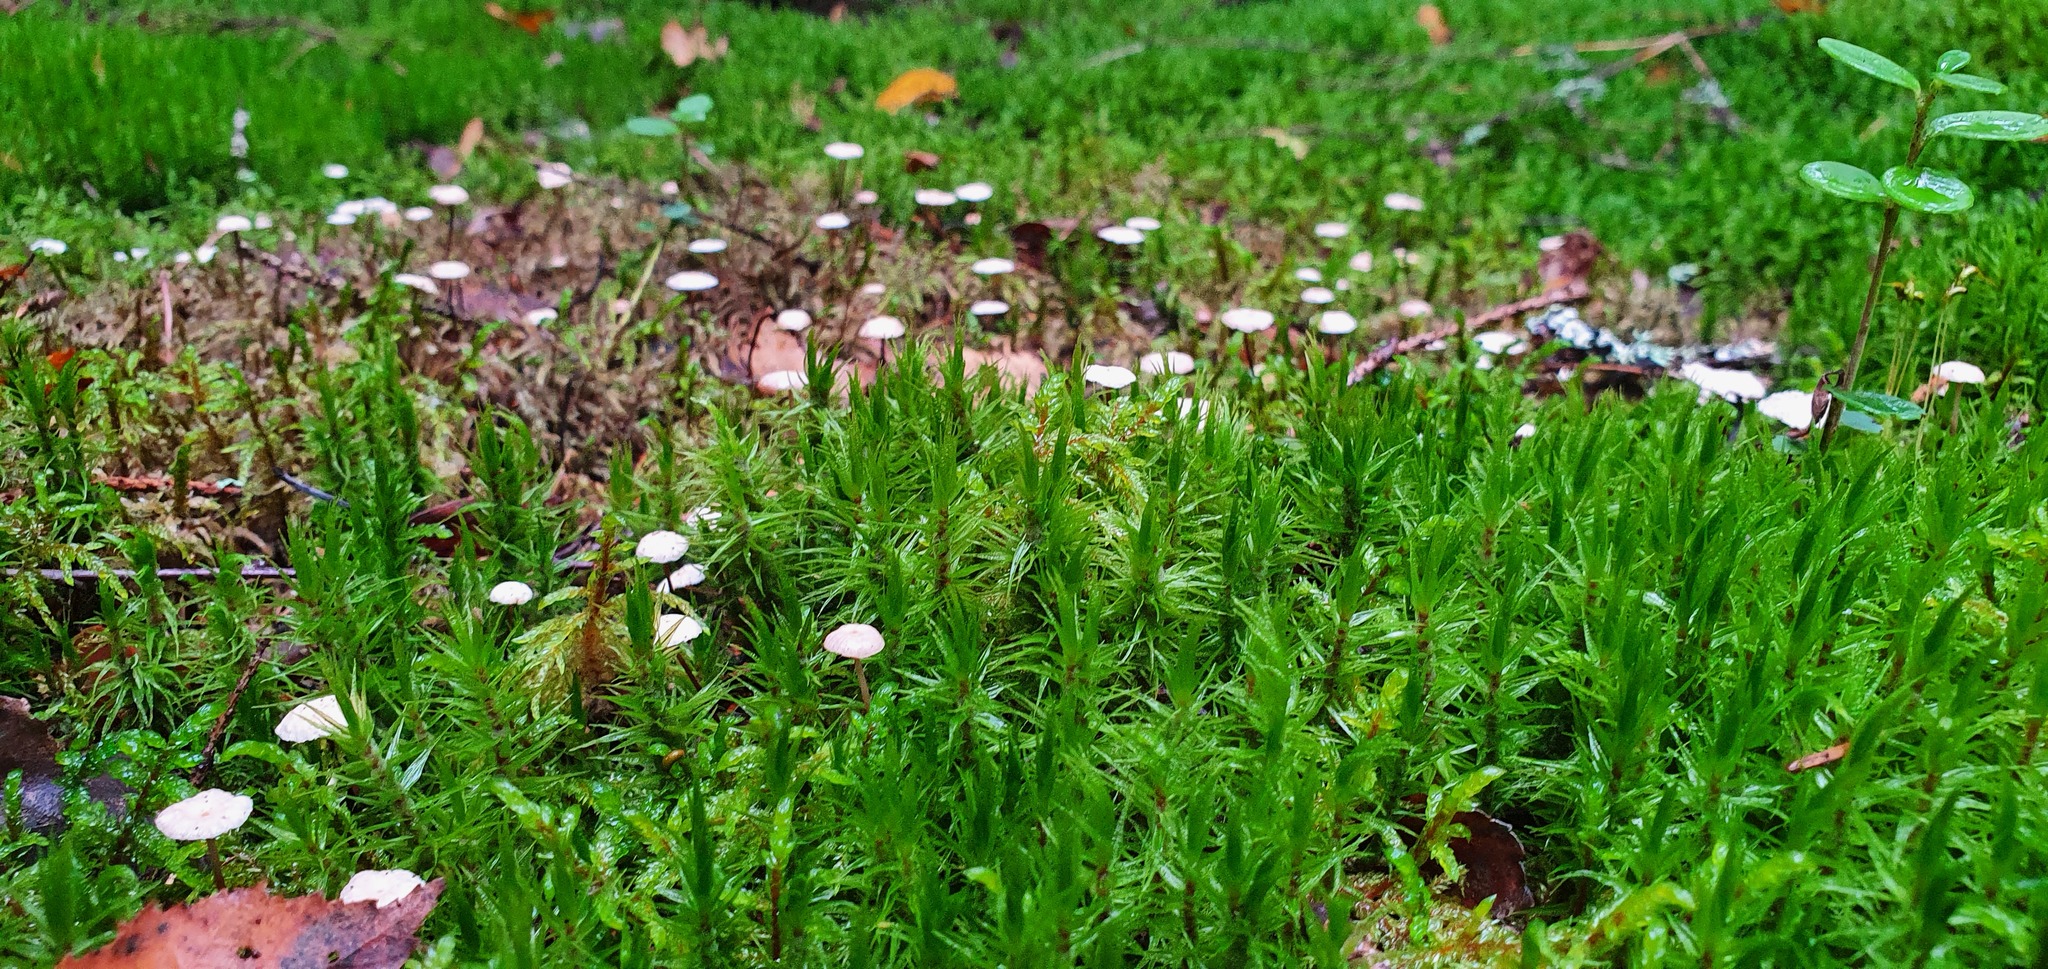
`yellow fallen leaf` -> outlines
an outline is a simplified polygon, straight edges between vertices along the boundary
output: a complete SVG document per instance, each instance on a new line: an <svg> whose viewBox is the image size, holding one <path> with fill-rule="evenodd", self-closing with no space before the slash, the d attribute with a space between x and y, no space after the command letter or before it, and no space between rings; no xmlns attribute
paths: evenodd
<svg viewBox="0 0 2048 969"><path fill-rule="evenodd" d="M678 67L686 67L699 60L712 61L720 59L725 56L729 48L729 38L721 36L714 40L710 38L706 27L700 22L689 29L683 28L678 21L671 19L662 27L660 42L662 49Z"/></svg>
<svg viewBox="0 0 2048 969"><path fill-rule="evenodd" d="M1415 21L1425 29L1433 46L1441 46L1449 43L1453 36L1453 32L1440 8L1432 3L1425 3L1418 8Z"/></svg>
<svg viewBox="0 0 2048 969"><path fill-rule="evenodd" d="M876 107L893 114L911 105L933 103L957 96L957 81L950 74L931 68L920 67L906 71L889 84L876 100Z"/></svg>

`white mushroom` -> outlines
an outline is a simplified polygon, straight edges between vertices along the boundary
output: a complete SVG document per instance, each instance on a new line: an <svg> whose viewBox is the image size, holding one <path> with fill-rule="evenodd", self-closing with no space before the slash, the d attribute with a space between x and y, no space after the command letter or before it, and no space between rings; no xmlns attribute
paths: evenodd
<svg viewBox="0 0 2048 969"><path fill-rule="evenodd" d="M1934 376L1950 383L1967 384L1982 384L1986 382L1986 373L1976 365L1960 360L1950 360L1937 365L1932 372Z"/></svg>
<svg viewBox="0 0 2048 969"><path fill-rule="evenodd" d="M828 652L841 657L862 660L878 654L884 647L884 640L879 630L869 624L854 623L839 626L826 636L822 647Z"/></svg>
<svg viewBox="0 0 2048 969"><path fill-rule="evenodd" d="M1103 241L1114 245L1125 246L1137 245L1143 242L1146 237L1144 231L1125 225L1112 225L1097 230L1096 236Z"/></svg>
<svg viewBox="0 0 2048 969"><path fill-rule="evenodd" d="M954 188L953 193L959 200L978 203L987 200L992 197L994 191L992 186L983 182L971 182Z"/></svg>
<svg viewBox="0 0 2048 969"><path fill-rule="evenodd" d="M1419 299L1409 299L1401 302L1397 307L1397 312L1401 317L1413 319L1430 316L1433 312L1433 307L1429 302Z"/></svg>
<svg viewBox="0 0 2048 969"><path fill-rule="evenodd" d="M649 532L637 541L634 551L637 557L658 564L668 564L680 560L688 551L689 543L686 537L674 531L664 529Z"/></svg>
<svg viewBox="0 0 2048 969"><path fill-rule="evenodd" d="M686 563L671 573L660 585L660 591L671 592L679 589L697 586L706 580L706 572L704 566L694 563Z"/></svg>
<svg viewBox="0 0 2048 969"><path fill-rule="evenodd" d="M819 216L814 223L817 228L823 231L836 231L845 229L851 225L851 218L842 212L829 212Z"/></svg>
<svg viewBox="0 0 2048 969"><path fill-rule="evenodd" d="M1167 351L1163 353L1154 352L1143 355L1138 362L1140 371L1147 374L1162 375L1170 373L1179 375L1192 372L1194 368L1194 359L1188 354L1178 351Z"/></svg>
<svg viewBox="0 0 2048 969"><path fill-rule="evenodd" d="M1383 203L1387 209L1398 211L1418 212L1424 210L1424 202L1419 197L1405 193L1396 192L1387 194L1383 199Z"/></svg>
<svg viewBox="0 0 2048 969"><path fill-rule="evenodd" d="M684 270L671 275L663 283L670 290L680 292L697 292L713 289L719 285L719 279L711 273L694 270Z"/></svg>
<svg viewBox="0 0 2048 969"><path fill-rule="evenodd" d="M1506 331L1484 331L1473 336L1472 340L1484 353L1498 355L1510 352L1521 341L1519 335Z"/></svg>
<svg viewBox="0 0 2048 969"><path fill-rule="evenodd" d="M427 194L434 203L444 206L457 206L467 203L470 198L469 193L460 185L444 184L430 187Z"/></svg>
<svg viewBox="0 0 2048 969"><path fill-rule="evenodd" d="M1350 224L1342 222L1322 222L1314 226L1313 232L1316 237L1326 239L1337 239L1348 235L1350 231Z"/></svg>
<svg viewBox="0 0 2048 969"><path fill-rule="evenodd" d="M68 251L68 246L65 242L52 238L41 238L31 241L28 245L28 249L33 253L45 255L61 255Z"/></svg>
<svg viewBox="0 0 2048 969"><path fill-rule="evenodd" d="M1350 313L1340 310L1325 311L1318 315L1316 325L1319 333L1327 335L1342 335L1354 332L1358 326L1358 320Z"/></svg>
<svg viewBox="0 0 2048 969"><path fill-rule="evenodd" d="M559 319L559 310L544 307L531 310L524 314L523 319L528 325L538 327Z"/></svg>
<svg viewBox="0 0 2048 969"><path fill-rule="evenodd" d="M1299 281L1309 283L1320 283L1324 281L1323 273L1315 267L1303 266L1295 270L1294 277Z"/></svg>
<svg viewBox="0 0 2048 969"><path fill-rule="evenodd" d="M172 840L185 841L210 840L234 831L247 820L253 809L253 800L249 797L218 789L207 789L166 807L157 813L154 822L159 831Z"/></svg>
<svg viewBox="0 0 2048 969"><path fill-rule="evenodd" d="M836 160L845 161L857 160L864 156L865 150L862 145L850 142L832 142L824 146L824 152L827 156Z"/></svg>
<svg viewBox="0 0 2048 969"><path fill-rule="evenodd" d="M933 189L919 189L914 192L913 198L917 205L932 207L946 207L955 204L958 200L954 194L948 191Z"/></svg>
<svg viewBox="0 0 2048 969"><path fill-rule="evenodd" d="M535 590L525 582L514 580L508 580L497 583L489 590L488 597L492 603L505 606L520 606L532 601L535 596Z"/></svg>
<svg viewBox="0 0 2048 969"><path fill-rule="evenodd" d="M976 317L1000 316L1010 311L1010 304L1000 300L980 300L972 304L969 309L969 313Z"/></svg>
<svg viewBox="0 0 2048 969"><path fill-rule="evenodd" d="M1760 400L1769 392L1759 377L1747 371L1715 368L1697 363L1689 363L1680 367L1679 377L1700 387L1701 400L1716 396L1732 403Z"/></svg>
<svg viewBox="0 0 2048 969"><path fill-rule="evenodd" d="M377 908L382 908L404 898L423 885L423 880L411 871L400 869L385 870L363 870L353 875L340 892L337 901L346 904L374 902Z"/></svg>
<svg viewBox="0 0 2048 969"><path fill-rule="evenodd" d="M431 294L439 294L438 286L432 278L417 274L401 273L393 276L393 283Z"/></svg>
<svg viewBox="0 0 2048 969"><path fill-rule="evenodd" d="M720 238L704 238L690 241L686 247L688 251L694 254L712 254L724 251L729 247L727 240Z"/></svg>
<svg viewBox="0 0 2048 969"><path fill-rule="evenodd" d="M879 194L873 190L864 189L856 192L853 197L854 203L862 205L873 205L879 201Z"/></svg>
<svg viewBox="0 0 2048 969"><path fill-rule="evenodd" d="M346 179L349 174L349 168L345 165L337 163L328 163L322 166L321 171L324 177L335 180Z"/></svg>
<svg viewBox="0 0 2048 969"><path fill-rule="evenodd" d="M804 371L794 370L775 370L764 374L756 380L756 389L764 393L789 393L808 385L808 376Z"/></svg>
<svg viewBox="0 0 2048 969"><path fill-rule="evenodd" d="M215 228L217 233L237 233L250 230L255 226L250 218L240 215L224 215L217 220Z"/></svg>
<svg viewBox="0 0 2048 969"><path fill-rule="evenodd" d="M322 739L343 732L346 728L346 720L337 695L328 694L312 698L295 705L282 717L274 729L276 736L286 743L298 744Z"/></svg>
<svg viewBox="0 0 2048 969"><path fill-rule="evenodd" d="M1245 307L1238 307L1225 311L1220 318L1227 328L1242 333L1252 333L1266 330L1273 326L1275 318L1271 312L1260 309Z"/></svg>
<svg viewBox="0 0 2048 969"><path fill-rule="evenodd" d="M1785 390L1770 394L1757 401L1756 408L1758 412L1796 430L1810 429L1812 422L1812 392L1798 390Z"/></svg>
<svg viewBox="0 0 2048 969"><path fill-rule="evenodd" d="M428 275L436 280L449 281L459 280L470 275L472 271L471 267L465 262L457 260L436 261L428 267Z"/></svg>
<svg viewBox="0 0 2048 969"><path fill-rule="evenodd" d="M813 322L812 315L802 308L792 308L780 311L775 318L775 325L777 329L790 332L800 332L809 328Z"/></svg>
<svg viewBox="0 0 2048 969"><path fill-rule="evenodd" d="M1150 232L1157 231L1163 226L1159 219L1147 216L1134 216L1125 220L1124 225L1129 228L1138 230L1142 232Z"/></svg>
<svg viewBox="0 0 2048 969"><path fill-rule="evenodd" d="M565 187L573 181L573 172L567 164L558 162L543 162L536 166L536 178L540 188L544 190L555 190Z"/></svg>
<svg viewBox="0 0 2048 969"><path fill-rule="evenodd" d="M1085 382L1113 389L1121 389L1128 386L1136 380L1136 375L1130 370L1120 366L1092 364L1084 368L1083 377Z"/></svg>
<svg viewBox="0 0 2048 969"><path fill-rule="evenodd" d="M405 220L411 222L423 222L433 217L432 209L425 206L415 206L404 209L402 215Z"/></svg>
<svg viewBox="0 0 2048 969"><path fill-rule="evenodd" d="M1015 264L1012 260L998 257L992 257L976 260L971 267L971 271L978 275L989 276L1007 274L1015 271Z"/></svg>
<svg viewBox="0 0 2048 969"><path fill-rule="evenodd" d="M859 337L880 340L892 340L902 337L907 331L906 324L897 317L884 315L871 318L862 324L858 331Z"/></svg>
<svg viewBox="0 0 2048 969"><path fill-rule="evenodd" d="M654 633L654 644L664 648L672 648L688 643L703 635L706 630L702 623L693 616L677 613L661 615L656 621Z"/></svg>
<svg viewBox="0 0 2048 969"><path fill-rule="evenodd" d="M1328 304L1335 300L1335 293L1330 289L1319 286L1312 286L1303 290L1300 296L1302 302L1314 305Z"/></svg>
<svg viewBox="0 0 2048 969"><path fill-rule="evenodd" d="M1513 439L1517 441L1525 440L1534 436L1537 431L1537 427L1532 423L1524 423L1517 428L1513 434Z"/></svg>

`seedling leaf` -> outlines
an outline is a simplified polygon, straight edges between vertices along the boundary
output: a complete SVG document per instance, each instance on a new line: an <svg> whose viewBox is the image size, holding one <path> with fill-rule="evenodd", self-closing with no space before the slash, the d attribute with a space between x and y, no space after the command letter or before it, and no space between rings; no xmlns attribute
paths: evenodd
<svg viewBox="0 0 2048 969"><path fill-rule="evenodd" d="M680 130L676 124L668 119L652 117L636 117L626 121L626 129L633 134L649 137L664 137L676 135Z"/></svg>
<svg viewBox="0 0 2048 969"><path fill-rule="evenodd" d="M1855 166L1831 161L1816 161L1808 164L1801 169L1801 177L1809 184L1833 195L1861 202L1883 203L1887 200L1884 186L1874 174Z"/></svg>
<svg viewBox="0 0 2048 969"><path fill-rule="evenodd" d="M1871 415L1908 421L1917 419L1924 414L1923 408L1905 399L1875 391L1835 390L1832 395L1848 408Z"/></svg>
<svg viewBox="0 0 2048 969"><path fill-rule="evenodd" d="M2006 90L2006 86L1992 79L1975 75L1952 73L1937 74L1936 80L1951 87L1974 92L1995 95L2003 94Z"/></svg>
<svg viewBox="0 0 2048 969"><path fill-rule="evenodd" d="M1970 62L1971 56L1967 51L1953 49L1943 53L1938 60L1937 69L1943 73L1951 73L1959 70Z"/></svg>
<svg viewBox="0 0 2048 969"><path fill-rule="evenodd" d="M1819 47L1831 57L1849 66L1879 79L1919 93L1921 87L1913 75L1895 62L1873 51L1833 38L1823 38L1818 41Z"/></svg>
<svg viewBox="0 0 2048 969"><path fill-rule="evenodd" d="M1974 202L1972 190L1956 176L1939 170L1899 165L1884 172L1883 183L1887 194L1900 205L1911 210L1931 214L1952 214L1968 209Z"/></svg>
<svg viewBox="0 0 2048 969"><path fill-rule="evenodd" d="M698 93L685 98L678 102L670 114L670 119L678 123L700 123L706 120L713 106L713 99L708 94Z"/></svg>
<svg viewBox="0 0 2048 969"><path fill-rule="evenodd" d="M2048 136L2048 119L2036 114L2017 111L1990 110L1955 113L1937 118L1929 124L1929 136L1947 135L1953 137L1993 141L2031 141Z"/></svg>

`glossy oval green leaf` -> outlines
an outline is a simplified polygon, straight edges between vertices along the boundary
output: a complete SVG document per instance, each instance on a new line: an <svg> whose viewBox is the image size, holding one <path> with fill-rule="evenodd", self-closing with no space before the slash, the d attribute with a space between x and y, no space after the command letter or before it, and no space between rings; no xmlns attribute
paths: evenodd
<svg viewBox="0 0 2048 969"><path fill-rule="evenodd" d="M632 134L650 137L661 137L672 136L678 133L679 129L675 123L667 119L651 117L635 117L627 121L625 127Z"/></svg>
<svg viewBox="0 0 2048 969"><path fill-rule="evenodd" d="M709 95L698 93L683 99L676 104L670 116L674 121L684 123L701 123L706 119L713 106L713 100Z"/></svg>
<svg viewBox="0 0 2048 969"><path fill-rule="evenodd" d="M1937 75L1937 80L1944 84L1958 89L1993 95L2003 94L2006 90L2006 86L1992 79L1975 75L1946 73Z"/></svg>
<svg viewBox="0 0 2048 969"><path fill-rule="evenodd" d="M1841 414L1839 421L1840 426L1863 432L1874 433L1881 432L1883 428L1876 420L1867 413L1858 409L1845 408Z"/></svg>
<svg viewBox="0 0 2048 969"><path fill-rule="evenodd" d="M1937 68L1940 72L1951 73L1959 70L1970 62L1971 56L1967 51L1953 49L1943 53L1938 59Z"/></svg>
<svg viewBox="0 0 2048 969"><path fill-rule="evenodd" d="M1833 38L1822 38L1817 42L1821 49L1835 59L1849 66L1879 79L1908 89L1918 93L1920 89L1918 82L1906 69L1882 55L1864 48Z"/></svg>
<svg viewBox="0 0 2048 969"><path fill-rule="evenodd" d="M1809 184L1833 195L1857 201L1879 203L1887 201L1888 197L1878 177L1867 171L1855 166L1833 161L1816 161L1808 164L1801 169L1800 176Z"/></svg>
<svg viewBox="0 0 2048 969"><path fill-rule="evenodd" d="M1928 132L1930 136L1946 135L1952 137L1996 141L2030 141L2048 136L2048 119L2036 114L2016 111L1991 110L1955 113L1936 118L1929 125Z"/></svg>
<svg viewBox="0 0 2048 969"><path fill-rule="evenodd" d="M1913 402L1891 395L1875 391L1835 390L1831 394L1847 408L1875 416L1909 421L1919 419L1924 413L1923 408Z"/></svg>
<svg viewBox="0 0 2048 969"><path fill-rule="evenodd" d="M1963 211L1974 203L1973 191L1955 175L1932 169L1901 166L1886 170L1882 179L1887 195L1903 207L1920 212L1934 214L1950 214Z"/></svg>

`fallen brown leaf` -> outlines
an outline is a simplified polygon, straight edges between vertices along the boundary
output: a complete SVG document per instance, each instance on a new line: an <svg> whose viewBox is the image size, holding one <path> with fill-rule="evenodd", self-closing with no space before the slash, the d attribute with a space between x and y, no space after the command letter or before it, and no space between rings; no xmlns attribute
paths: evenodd
<svg viewBox="0 0 2048 969"><path fill-rule="evenodd" d="M918 67L904 72L891 82L876 98L876 107L892 114L912 105L934 103L956 97L958 92L957 81L949 74L932 68Z"/></svg>
<svg viewBox="0 0 2048 969"><path fill-rule="evenodd" d="M1416 10L1416 22L1424 28L1433 47L1447 45L1453 39L1454 33L1440 8L1432 3L1425 3Z"/></svg>
<svg viewBox="0 0 2048 969"><path fill-rule="evenodd" d="M260 886L219 893L168 910L150 906L121 926L112 942L92 952L63 959L58 969L191 969L229 966L248 969L318 966L327 969L399 969L414 950L416 933L437 902L445 883L437 879L382 907L373 902L344 904L313 895L294 897L273 896Z"/></svg>
<svg viewBox="0 0 2048 969"><path fill-rule="evenodd" d="M1794 15L1802 13L1823 14L1826 10L1826 3L1822 0L1774 0L1775 6L1782 12L1789 15Z"/></svg>
<svg viewBox="0 0 2048 969"><path fill-rule="evenodd" d="M1008 231L1017 263L1037 271L1044 271L1047 247L1054 234L1052 228L1042 221L1028 221L1014 224Z"/></svg>
<svg viewBox="0 0 2048 969"><path fill-rule="evenodd" d="M1573 231L1562 236L1555 247L1543 252L1538 261L1538 270L1544 293L1548 294L1585 284L1587 277L1603 252L1603 248L1592 235L1584 231Z"/></svg>
<svg viewBox="0 0 2048 969"><path fill-rule="evenodd" d="M729 50L729 38L723 35L711 40L705 26L700 22L686 29L677 21L672 19L665 23L661 31L660 46L677 67L686 67L700 60L713 61L723 58Z"/></svg>
<svg viewBox="0 0 2048 969"><path fill-rule="evenodd" d="M1469 837L1452 837L1448 843L1454 857L1465 871L1459 885L1461 901L1468 906L1475 906L1490 896L1495 900L1491 912L1493 917L1503 919L1534 904L1533 894L1528 886L1524 864L1525 850L1509 825L1480 811L1465 811L1453 815L1453 821L1468 828Z"/></svg>
<svg viewBox="0 0 2048 969"><path fill-rule="evenodd" d="M474 117L466 123L457 143L455 151L459 160L458 171L461 163L466 163L480 144L485 132L482 117Z"/></svg>
<svg viewBox="0 0 2048 969"><path fill-rule="evenodd" d="M906 173L914 174L935 169L941 164L941 156L931 152L918 150L907 150L904 154L904 169Z"/></svg>
<svg viewBox="0 0 2048 969"><path fill-rule="evenodd" d="M1794 773L1837 762L1846 756L1850 745L1847 740L1821 750L1804 755L1788 763L1786 769Z"/></svg>
<svg viewBox="0 0 2048 969"><path fill-rule="evenodd" d="M488 2L484 4L484 11L493 18L531 34L537 35L541 29L555 18L555 12L551 10L538 10L510 11L496 2Z"/></svg>

